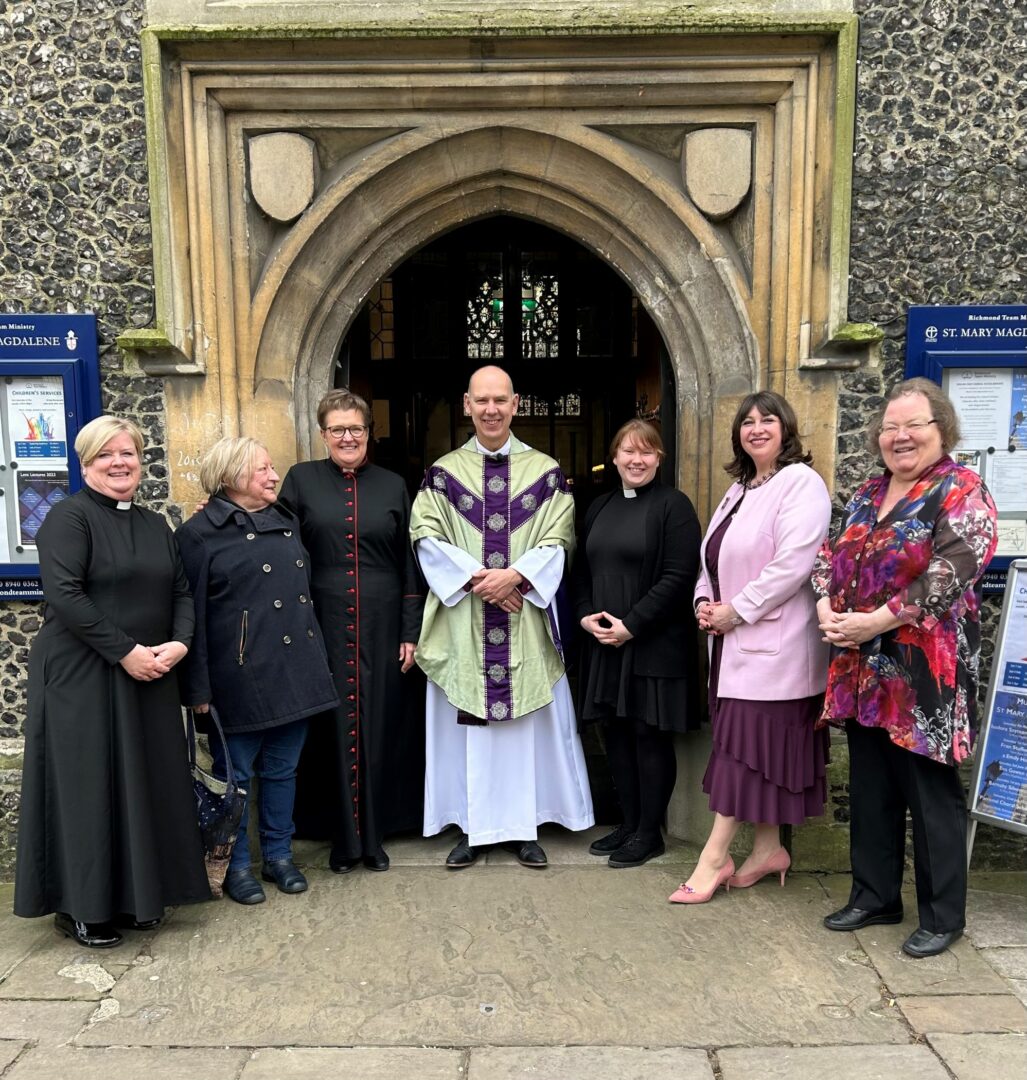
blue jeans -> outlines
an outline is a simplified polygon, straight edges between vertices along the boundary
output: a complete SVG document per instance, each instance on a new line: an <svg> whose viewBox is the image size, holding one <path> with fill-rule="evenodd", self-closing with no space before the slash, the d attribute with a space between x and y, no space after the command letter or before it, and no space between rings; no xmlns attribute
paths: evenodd
<svg viewBox="0 0 1027 1080"><path fill-rule="evenodd" d="M247 807L244 811L228 871L244 870L251 864L247 833L249 802L252 778L255 774L260 780L258 811L260 847L265 862L291 859L291 840L295 827L293 821L297 767L307 733L308 723L306 718L259 732L225 733L236 781L247 791ZM215 734L209 738L215 774L224 778L226 773L220 741Z"/></svg>

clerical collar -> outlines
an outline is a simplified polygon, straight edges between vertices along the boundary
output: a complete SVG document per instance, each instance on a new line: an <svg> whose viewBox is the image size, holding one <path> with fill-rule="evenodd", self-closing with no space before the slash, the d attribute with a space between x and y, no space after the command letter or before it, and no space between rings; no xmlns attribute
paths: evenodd
<svg viewBox="0 0 1027 1080"><path fill-rule="evenodd" d="M637 490L633 488L622 488L622 493L624 498L629 499L633 499L637 497Z"/></svg>
<svg viewBox="0 0 1027 1080"><path fill-rule="evenodd" d="M83 489L98 503L109 508L124 511L132 510L134 503L130 500L117 500L100 492L86 484Z"/></svg>
<svg viewBox="0 0 1027 1080"><path fill-rule="evenodd" d="M116 502L116 509L121 510L130 510L134 504L130 501L126 501L120 500Z"/></svg>
<svg viewBox="0 0 1027 1080"><path fill-rule="evenodd" d="M491 457L504 456L508 456L511 451L511 438L508 438L503 446L495 450L488 449L480 442L476 435L475 440L475 448L480 454Z"/></svg>

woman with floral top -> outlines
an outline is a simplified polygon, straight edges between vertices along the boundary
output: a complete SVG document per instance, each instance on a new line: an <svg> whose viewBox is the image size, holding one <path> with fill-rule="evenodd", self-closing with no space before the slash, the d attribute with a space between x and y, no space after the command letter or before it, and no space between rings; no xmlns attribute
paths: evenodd
<svg viewBox="0 0 1027 1080"><path fill-rule="evenodd" d="M965 922L966 874L966 805L956 766L971 754L976 725L980 636L979 601L975 586L997 546L996 507L980 477L947 456L959 438L958 420L951 402L937 385L923 378L897 384L868 433L886 469L863 485L848 503L838 535L823 547L813 573L821 629L833 648L822 720L846 727L850 758L850 845L853 881L848 904L823 920L830 930L854 930L874 923L900 923L906 809L912 818L919 926L902 946L907 955L921 957L939 954L961 935Z"/></svg>

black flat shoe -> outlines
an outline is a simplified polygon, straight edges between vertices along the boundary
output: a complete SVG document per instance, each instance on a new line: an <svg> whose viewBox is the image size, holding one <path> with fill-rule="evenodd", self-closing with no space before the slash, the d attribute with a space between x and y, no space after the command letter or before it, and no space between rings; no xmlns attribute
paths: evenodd
<svg viewBox="0 0 1027 1080"><path fill-rule="evenodd" d="M634 834L625 844L610 855L608 865L613 868L627 868L641 866L649 860L665 854L665 845L661 837L651 840Z"/></svg>
<svg viewBox="0 0 1027 1080"><path fill-rule="evenodd" d="M122 913L116 916L113 921L114 926L123 929L144 932L155 930L160 926L162 920L158 918L150 920L137 920L131 915Z"/></svg>
<svg viewBox="0 0 1027 1080"><path fill-rule="evenodd" d="M262 879L267 882L273 882L280 892L290 894L295 894L307 891L308 883L305 877L291 859L283 859L263 863L261 875Z"/></svg>
<svg viewBox="0 0 1027 1080"><path fill-rule="evenodd" d="M97 949L113 948L123 941L122 936L110 922L98 923L87 923L73 919L69 914L57 912L54 918L55 930L73 940L78 944L86 948Z"/></svg>
<svg viewBox="0 0 1027 1080"><path fill-rule="evenodd" d="M267 899L260 883L254 876L249 867L243 870L227 872L224 882L224 891L233 901L245 905L253 905L262 903Z"/></svg>
<svg viewBox="0 0 1027 1080"><path fill-rule="evenodd" d="M363 856L363 863L366 868L373 871L383 872L388 870L390 866L390 861L388 856L384 849L380 848L373 854Z"/></svg>
<svg viewBox="0 0 1027 1080"><path fill-rule="evenodd" d="M448 855L445 864L448 868L461 869L471 865L475 862L481 853L481 848L470 845L468 835L462 833L458 842Z"/></svg>
<svg viewBox="0 0 1027 1080"><path fill-rule="evenodd" d="M527 841L514 847L515 852L518 862L523 866L530 868L543 868L547 866L547 857L541 846L535 841Z"/></svg>
<svg viewBox="0 0 1027 1080"><path fill-rule="evenodd" d="M338 874L344 874L349 873L359 865L361 861L359 858L346 858L338 859L330 858L329 862L329 866L332 872Z"/></svg>
<svg viewBox="0 0 1027 1080"><path fill-rule="evenodd" d="M613 831L593 842L589 848L589 853L595 855L609 855L623 846L634 833L634 828L621 824L616 827Z"/></svg>
<svg viewBox="0 0 1027 1080"><path fill-rule="evenodd" d="M828 929L838 931L852 931L876 924L893 924L900 923L903 918L903 910L887 911L882 910L874 911L848 906L824 917L823 924Z"/></svg>
<svg viewBox="0 0 1027 1080"><path fill-rule="evenodd" d="M958 930L936 933L918 927L903 944L901 949L908 955L915 958L924 958L937 955L949 948L952 943L962 936L963 930Z"/></svg>

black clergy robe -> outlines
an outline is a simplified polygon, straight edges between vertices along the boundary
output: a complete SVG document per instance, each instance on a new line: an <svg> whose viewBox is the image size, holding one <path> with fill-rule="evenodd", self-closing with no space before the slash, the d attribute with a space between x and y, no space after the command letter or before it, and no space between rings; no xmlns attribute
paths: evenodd
<svg viewBox="0 0 1027 1080"><path fill-rule="evenodd" d="M332 861L374 854L388 834L421 828L424 775L423 680L414 668L403 676L398 657L401 642L418 640L425 594L409 541L410 500L401 476L369 463L347 472L328 459L295 464L284 480L279 498L299 517L302 541L310 556L312 594L341 705L321 718L312 720L299 769L295 815L298 836L332 841Z"/></svg>
<svg viewBox="0 0 1027 1080"><path fill-rule="evenodd" d="M163 517L137 506L119 510L116 501L86 488L51 509L37 536L46 608L43 625L34 641L29 659L28 706L14 905L15 914L30 917L60 911L84 922L103 922L122 912L143 921L163 917L165 906L210 899L188 767L177 672L151 682L136 681L117 662L137 644L156 645L174 639L190 645L194 622L193 604L172 533Z"/></svg>

